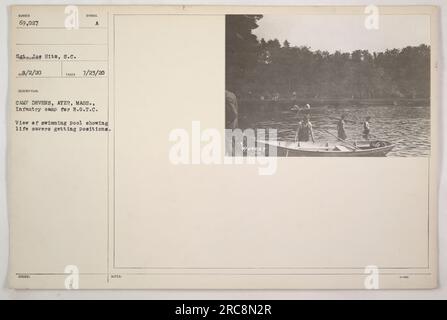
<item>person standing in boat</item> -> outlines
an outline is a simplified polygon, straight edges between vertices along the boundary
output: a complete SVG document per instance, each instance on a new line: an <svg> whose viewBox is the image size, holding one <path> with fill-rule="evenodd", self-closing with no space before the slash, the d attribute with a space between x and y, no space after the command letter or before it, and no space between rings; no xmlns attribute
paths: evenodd
<svg viewBox="0 0 447 320"><path fill-rule="evenodd" d="M369 140L370 134L370 126L369 122L371 118L372 117L368 116L365 119L364 123L363 121L363 137L365 140Z"/></svg>
<svg viewBox="0 0 447 320"><path fill-rule="evenodd" d="M346 116L347 115L343 114L337 124L337 126L338 138L342 140L346 140L347 138L346 132L345 129L346 120Z"/></svg>
<svg viewBox="0 0 447 320"><path fill-rule="evenodd" d="M300 123L298 129L298 141L301 142L307 142L311 140L314 144L314 138L312 126L311 122L309 120L309 115L305 115L303 120Z"/></svg>

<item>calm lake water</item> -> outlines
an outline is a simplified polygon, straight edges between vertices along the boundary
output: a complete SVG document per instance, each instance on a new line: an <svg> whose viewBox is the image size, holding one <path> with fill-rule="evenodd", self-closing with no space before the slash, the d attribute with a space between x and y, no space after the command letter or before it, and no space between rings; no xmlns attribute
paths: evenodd
<svg viewBox="0 0 447 320"><path fill-rule="evenodd" d="M349 141L362 140L362 123L366 116L371 116L370 124L372 139L378 139L392 142L397 145L387 156L407 157L412 156L428 156L430 152L430 106L396 106L392 105L376 106L339 106L335 107L329 106L312 108L310 120L314 129L315 140L327 142L338 141L335 137L321 131L322 128L337 136L336 124L342 113L347 114L347 119L357 123L346 123L346 131ZM298 120L297 112L290 110L280 110L276 109L266 110L252 109L250 110L241 110L239 118L239 126L243 129L249 128L260 129L266 129L270 128L278 130L278 140L293 141L295 137Z"/></svg>

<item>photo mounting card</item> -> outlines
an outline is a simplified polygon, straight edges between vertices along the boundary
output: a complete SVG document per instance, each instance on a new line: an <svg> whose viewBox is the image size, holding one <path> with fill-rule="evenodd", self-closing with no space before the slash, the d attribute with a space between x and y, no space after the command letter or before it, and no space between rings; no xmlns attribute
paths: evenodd
<svg viewBox="0 0 447 320"><path fill-rule="evenodd" d="M8 200L10 224L10 287L24 289L420 289L437 287L437 220L439 81L438 8L430 6L323 6L319 7L169 6L11 6L10 11L10 84L8 114Z"/></svg>

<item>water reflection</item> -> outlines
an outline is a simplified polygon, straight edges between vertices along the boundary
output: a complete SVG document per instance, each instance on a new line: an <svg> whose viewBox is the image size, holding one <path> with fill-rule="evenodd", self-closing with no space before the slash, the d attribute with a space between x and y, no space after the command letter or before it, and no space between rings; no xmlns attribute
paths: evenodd
<svg viewBox="0 0 447 320"><path fill-rule="evenodd" d="M387 155L400 157L415 156L428 156L430 152L430 106L402 106L388 105L376 106L341 106L333 107L329 106L312 108L311 119L314 129L315 141L336 142L335 138L324 132L320 129L327 130L336 135L336 124L342 113L348 114L348 119L356 123L346 123L346 132L350 141L362 140L362 123L366 116L371 116L370 124L372 137L394 143L396 147ZM243 129L249 128L262 129L274 128L278 130L278 140L294 140L299 119L296 111L273 108L269 110L264 108L262 110L258 109L242 110L239 116L239 126Z"/></svg>

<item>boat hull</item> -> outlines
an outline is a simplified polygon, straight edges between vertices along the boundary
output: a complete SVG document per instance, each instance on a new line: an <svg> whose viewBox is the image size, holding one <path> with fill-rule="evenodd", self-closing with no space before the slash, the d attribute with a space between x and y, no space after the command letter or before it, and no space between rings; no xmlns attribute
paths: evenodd
<svg viewBox="0 0 447 320"><path fill-rule="evenodd" d="M381 141L357 143L355 149L352 145L342 144L343 150L337 149L337 145L327 146L308 143L304 143L304 145L299 145L298 143L276 142L268 142L258 141L258 147L263 148L272 148L276 147L276 156L279 157L384 157L393 149L395 145L388 142ZM378 143L381 145L377 147L372 147L372 145Z"/></svg>

